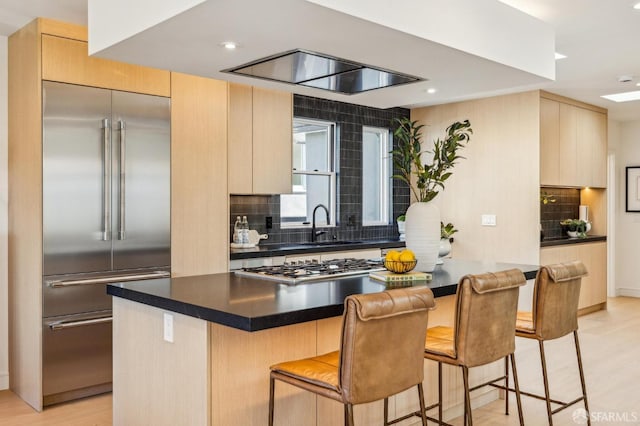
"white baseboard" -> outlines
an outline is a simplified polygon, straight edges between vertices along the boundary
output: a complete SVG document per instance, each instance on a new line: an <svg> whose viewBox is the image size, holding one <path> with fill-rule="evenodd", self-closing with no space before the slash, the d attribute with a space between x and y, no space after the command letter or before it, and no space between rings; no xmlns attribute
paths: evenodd
<svg viewBox="0 0 640 426"><path fill-rule="evenodd" d="M5 372L1 373L0 374L0 390L4 390L9 389L9 374Z"/></svg>
<svg viewBox="0 0 640 426"><path fill-rule="evenodd" d="M619 296L633 297L640 298L640 289L630 288L617 288L616 294Z"/></svg>

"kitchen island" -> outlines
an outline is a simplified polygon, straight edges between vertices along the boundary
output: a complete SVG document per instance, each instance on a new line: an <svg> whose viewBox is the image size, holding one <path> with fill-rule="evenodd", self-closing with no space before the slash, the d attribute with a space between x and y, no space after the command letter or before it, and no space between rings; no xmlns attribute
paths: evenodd
<svg viewBox="0 0 640 426"><path fill-rule="evenodd" d="M133 282L110 285L106 291L113 296L114 381L113 390L114 424L263 425L267 415L269 365L287 360L313 356L338 349L343 301L347 295L384 291L385 285L364 275L288 286L277 282L237 276L231 273ZM453 300L458 281L465 274L520 268L528 279L533 279L538 267L529 265L485 263L447 259L433 274L433 281L414 285L429 285L436 297L437 310L430 312L429 325L453 323ZM276 425L332 425L341 423L343 407L339 404L283 384L276 392ZM382 416L382 403L378 402L355 407L356 424L380 424ZM401 415L413 411L415 398L410 390L390 399L390 415ZM444 383L448 385L450 415L456 413L462 396L453 370L445 369ZM434 366L425 362L425 382L428 402L436 398ZM500 369L499 365L477 368L475 376L479 379ZM474 399L495 399L495 390L476 394Z"/></svg>

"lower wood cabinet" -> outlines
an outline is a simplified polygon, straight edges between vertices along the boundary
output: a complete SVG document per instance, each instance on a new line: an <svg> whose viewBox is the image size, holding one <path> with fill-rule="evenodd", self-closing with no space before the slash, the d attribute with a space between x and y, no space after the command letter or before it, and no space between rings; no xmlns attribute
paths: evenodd
<svg viewBox="0 0 640 426"><path fill-rule="evenodd" d="M587 309L591 310L599 307L603 308L606 304L607 290L607 242L601 242L583 243L546 247L541 248L540 259L540 264L545 265L576 260L582 261L585 265L589 275L582 279L582 283L579 302L579 310Z"/></svg>

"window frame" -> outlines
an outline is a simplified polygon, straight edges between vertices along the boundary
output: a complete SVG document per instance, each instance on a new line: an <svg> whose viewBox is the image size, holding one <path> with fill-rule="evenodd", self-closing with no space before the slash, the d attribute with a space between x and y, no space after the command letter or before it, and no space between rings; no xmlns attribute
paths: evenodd
<svg viewBox="0 0 640 426"><path fill-rule="evenodd" d="M361 212L362 218L362 226L386 226L390 224L393 191L392 182L392 169L393 165L391 156L389 153L394 145L390 128L362 125L362 179L362 208ZM379 205L382 216L379 220L365 220L365 173L364 162L365 150L364 137L366 132L381 135L379 139L381 143L380 170L379 182L382 194L379 199L380 205Z"/></svg>
<svg viewBox="0 0 640 426"><path fill-rule="evenodd" d="M329 129L329 137L327 149L327 161L328 171L310 170L300 170L292 167L292 175L307 176L327 176L329 179L329 204L327 207L329 211L329 224L320 226L326 228L335 227L337 223L337 175L336 170L337 160L337 150L338 126L336 122L311 118L294 116L292 124L292 132L296 122L318 125L326 125ZM306 228L311 228L311 222L284 222L281 218L281 229ZM281 202L280 213L282 219L282 204ZM293 181L291 194L295 194L293 191Z"/></svg>

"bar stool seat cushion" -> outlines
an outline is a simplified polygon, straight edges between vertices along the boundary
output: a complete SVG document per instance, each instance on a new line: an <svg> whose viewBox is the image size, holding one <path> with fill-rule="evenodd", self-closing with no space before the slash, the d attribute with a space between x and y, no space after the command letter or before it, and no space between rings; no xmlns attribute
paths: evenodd
<svg viewBox="0 0 640 426"><path fill-rule="evenodd" d="M299 380L305 381L334 391L339 393L339 363L340 351L335 351L319 356L293 361L285 362L272 366L271 370L281 374L290 376Z"/></svg>
<svg viewBox="0 0 640 426"><path fill-rule="evenodd" d="M528 333L532 334L535 333L535 329L533 321L532 312L517 312L516 329L516 334L521 333Z"/></svg>
<svg viewBox="0 0 640 426"><path fill-rule="evenodd" d="M437 326L428 329L425 345L425 351L456 359L456 353L454 343L454 329L451 327L441 326Z"/></svg>

